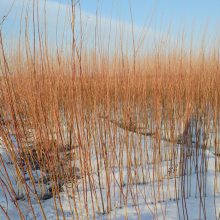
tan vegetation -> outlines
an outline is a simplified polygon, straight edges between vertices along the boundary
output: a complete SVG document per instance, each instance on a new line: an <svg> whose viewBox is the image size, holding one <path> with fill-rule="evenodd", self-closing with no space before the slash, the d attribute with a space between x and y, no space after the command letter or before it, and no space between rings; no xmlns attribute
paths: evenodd
<svg viewBox="0 0 220 220"><path fill-rule="evenodd" d="M60 55L58 47L56 54L49 52L49 47L43 39L39 39L38 43L42 47L33 50L31 43L26 39L26 53L24 47L9 53L5 47L4 40L1 33L0 38L0 68L1 73L0 84L0 133L8 155L15 168L14 175L23 195L28 201L34 216L34 211L30 198L33 194L44 212L41 198L53 197L56 210L60 209L65 219L60 196L61 187L71 201L69 205L74 212L73 217L81 220L83 211L89 219L88 201L92 201L93 219L100 213L111 213L119 202L119 207L127 207L130 196L136 208L137 216L141 215L138 203L141 194L147 204L149 197L155 206L151 211L156 217L159 208L155 203L172 199L177 201L180 197L183 201L191 195L190 178L193 172L197 173L198 184L197 193L201 198L201 209L205 216L205 207L204 202L206 178L201 173L207 171L208 161L206 150L212 146L216 161L215 167L216 177L214 189L215 193L219 192L218 178L220 165L219 160L220 84L220 65L218 44L207 52L201 48L200 52L196 53L178 43L179 48L168 51L156 50L146 55L132 55L121 53L120 49L113 54L108 54L103 52L80 51L80 45L73 44L73 50L71 55ZM8 187L12 193L17 208L19 211L18 195L6 175ZM31 187L35 189L40 184L41 193L31 191L25 180L25 172L29 175ZM187 184L180 190L180 182L187 177ZM113 191L118 188L119 200L118 202ZM169 183L175 177L175 187L171 188ZM41 170L36 182L35 170ZM204 160L198 161L198 155L203 155ZM43 181L51 183L49 190ZM127 176L127 183L123 182L125 172ZM153 166L153 171L149 172L149 166ZM119 172L119 176L115 176L116 168ZM1 157L1 167L5 163ZM20 217L25 218L20 210ZM188 213L186 208L184 216ZM151 184L151 190L147 187ZM107 189L104 194L103 188Z"/></svg>

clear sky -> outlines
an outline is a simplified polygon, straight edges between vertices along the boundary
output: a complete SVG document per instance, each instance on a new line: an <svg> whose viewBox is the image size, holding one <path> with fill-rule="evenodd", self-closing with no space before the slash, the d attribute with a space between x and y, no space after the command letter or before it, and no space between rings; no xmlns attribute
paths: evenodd
<svg viewBox="0 0 220 220"><path fill-rule="evenodd" d="M212 35L220 32L220 0L81 0L81 8L83 13L84 23L87 28L91 32L94 28L96 12L98 8L98 13L107 24L112 20L114 24L121 23L129 34L129 24L131 27L131 20L130 7L131 9L136 33L141 32L140 31L143 26L147 26L152 33L165 33L170 25L172 32L171 36L174 38L184 29L186 33L191 33L192 31L195 36L199 37L205 32L208 37ZM48 22L48 29L51 33L51 42L56 33L54 31L56 26L58 10L59 7L59 24L58 29L61 30L64 25L65 17L67 16L66 9L71 0L47 0L48 4L47 11L48 16L47 20ZM16 34L11 34L12 31L18 33L19 25L19 14L21 11L22 6L21 2L31 2L31 0L15 0L15 3L6 23L4 28L7 36L16 38ZM10 6L13 0L0 0L0 23ZM109 31L109 26L105 24L101 26L102 31L104 34ZM42 3L43 5L44 0L37 0Z"/></svg>
<svg viewBox="0 0 220 220"><path fill-rule="evenodd" d="M97 9L98 1L99 3L99 7L102 16L111 17L111 16L115 19L121 19L130 22L130 7L131 7L133 15L134 22L138 25L143 25L146 18L154 11L155 16L152 22L156 24L160 23L167 24L167 23L172 24L172 26L176 28L183 25L190 26L193 24L196 26L203 26L208 23L210 26L214 27L219 28L220 24L220 0L81 0L82 11L83 10L89 13L95 14ZM71 0L52 0L61 3L66 4Z"/></svg>
<svg viewBox="0 0 220 220"><path fill-rule="evenodd" d="M220 0L81 0L81 6L83 11L87 13L95 15L98 7L99 14L103 17L107 17L107 18L121 21L131 23L130 7L132 12L134 24L141 27L145 25L149 25L152 30L156 32L166 32L169 26L174 37L180 33L184 29L187 34L193 32L195 38L199 37L205 32L208 37L216 33L216 32L220 33ZM51 0L64 4L68 4L69 0Z"/></svg>

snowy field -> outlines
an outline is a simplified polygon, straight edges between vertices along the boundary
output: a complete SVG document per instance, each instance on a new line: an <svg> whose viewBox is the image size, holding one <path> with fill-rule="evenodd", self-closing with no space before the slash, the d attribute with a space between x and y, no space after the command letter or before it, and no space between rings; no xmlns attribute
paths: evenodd
<svg viewBox="0 0 220 220"><path fill-rule="evenodd" d="M213 146L213 140L208 140L208 145L205 150L194 141L188 146L182 143L171 144L171 142L164 140L158 141L152 136L148 136L123 129L123 128L112 126L110 133L103 144L98 147L100 153L103 149L103 155L97 155L94 142L92 147L84 149L89 156L89 162L84 157L83 161L74 161L76 180L73 182L66 182L62 184L58 195L52 196L48 193L51 189L52 182L46 180L46 174L37 169L33 169L31 175L27 172L21 172L26 183L17 180L15 169L14 165L8 157L3 141L0 142L1 163L0 182L0 219L7 219L5 212L12 219L19 219L21 215L25 219L56 219L59 215L59 219L162 219L188 219L193 220L206 219L211 220L220 218L220 172L215 170L216 164L214 163L219 163L220 158L215 155L215 150ZM11 138L16 148L16 138L11 134ZM75 154L80 154L80 149L75 149ZM13 192L17 195L18 199L14 200Z"/></svg>

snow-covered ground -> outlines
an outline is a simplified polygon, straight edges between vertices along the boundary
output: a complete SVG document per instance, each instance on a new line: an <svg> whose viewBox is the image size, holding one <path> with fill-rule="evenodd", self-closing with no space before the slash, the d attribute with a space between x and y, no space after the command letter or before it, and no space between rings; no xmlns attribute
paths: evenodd
<svg viewBox="0 0 220 220"><path fill-rule="evenodd" d="M159 143L152 137L125 131L121 128L117 128L116 134L118 134L114 145L109 135L109 143L105 143L108 147L107 157L111 158L106 165L105 158L98 157L100 160L98 165L94 147L91 147L88 152L92 161L84 161L85 165L89 165L91 173L87 175L87 181L82 178L78 180L77 185L69 183L63 185L62 190L56 198L51 198L40 201L42 208L37 199L36 194L40 195L42 187L35 189L31 183L29 175L25 174L25 179L29 192L27 196L24 187L21 187L22 183L17 183L14 167L7 155L3 141L0 142L1 163L0 168L0 219L6 219L3 209L9 215L10 219L19 219L19 208L25 220L26 219L39 219L43 219L42 209L43 209L47 219L56 219L56 217L70 219L139 219L193 219L220 219L220 171L216 172L215 167L216 157L212 146L211 145L205 150L200 149L196 150L194 142L189 149L183 144L172 144L166 140ZM13 189L16 194L23 188L21 193L24 196L15 202L12 195ZM37 183L43 174L38 171L33 171L33 177ZM129 143L123 143L122 139L126 136ZM28 195L30 196L32 207L28 204ZM185 161L181 162L184 154ZM169 152L172 152L172 157L169 156ZM120 162L117 158L123 158ZM109 207L109 213L105 212ZM10 185L9 180L10 178L12 185ZM206 163L207 171L205 168Z"/></svg>

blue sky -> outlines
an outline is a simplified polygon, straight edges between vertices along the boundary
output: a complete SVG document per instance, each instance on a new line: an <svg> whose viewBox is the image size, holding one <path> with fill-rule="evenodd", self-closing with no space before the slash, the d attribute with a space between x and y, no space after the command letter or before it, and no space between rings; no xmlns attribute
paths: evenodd
<svg viewBox="0 0 220 220"><path fill-rule="evenodd" d="M156 32L166 32L169 26L171 28L172 35L174 38L181 34L181 31L184 30L186 34L189 33L193 33L196 40L205 32L208 38L219 32L220 28L220 0L98 0L81 0L81 7L84 12L95 15L98 7L99 14L103 17L119 21L131 23L130 7L132 11L133 19L134 24L140 27L149 25L150 29ZM70 0L52 0L67 5Z"/></svg>
<svg viewBox="0 0 220 220"><path fill-rule="evenodd" d="M100 33L102 33L105 39L110 29L109 23L112 21L112 27L119 24L124 28L123 30L125 34L129 35L131 31L131 23L130 6L132 11L135 34L137 37L137 42L139 34L145 25L150 30L151 36L159 34L166 34L169 26L171 26L171 35L174 39L182 33L180 32L184 29L186 34L190 35L192 31L195 36L195 39L200 37L205 32L208 37L220 32L220 0L81 0L81 7L83 14L83 20L84 28L89 34L94 31L96 10L98 9L99 14L103 23L100 27ZM47 0L47 19L49 36L51 42L55 41L56 23L57 17L59 21L58 28L61 34L65 22L65 18L69 16L66 12L70 0ZM19 18L22 8L22 2L30 2L30 0L15 0L15 4L4 26L6 38L10 38L17 39L19 31ZM10 7L13 0L0 0L0 21ZM112 28L112 38L117 33L116 29ZM44 0L38 0L42 6L40 10L43 9L43 4ZM58 18L57 15L60 9Z"/></svg>
<svg viewBox="0 0 220 220"><path fill-rule="evenodd" d="M175 28L181 27L185 25L185 28L191 27L193 23L195 27L202 27L206 24L209 24L210 27L216 28L220 26L220 0L98 0L81 0L82 11L83 10L89 13L95 14L97 9L97 2L99 2L99 9L102 16L109 17L113 16L113 19L120 19L124 21L130 22L130 5L132 10L134 22L138 25L144 25L144 21L151 15L153 10L155 12L152 21L153 24L158 25L162 24L166 25L171 24ZM60 2L66 4L71 0L51 0L53 1Z"/></svg>

